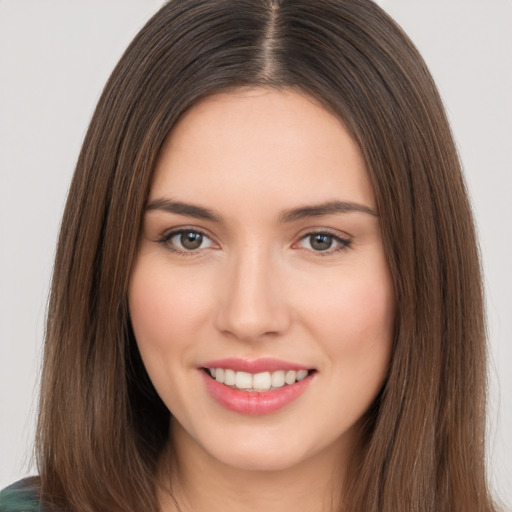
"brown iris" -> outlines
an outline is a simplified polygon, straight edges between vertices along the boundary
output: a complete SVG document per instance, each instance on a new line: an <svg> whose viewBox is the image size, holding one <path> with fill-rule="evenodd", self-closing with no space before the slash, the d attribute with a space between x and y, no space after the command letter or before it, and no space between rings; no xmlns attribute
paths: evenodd
<svg viewBox="0 0 512 512"><path fill-rule="evenodd" d="M201 245L203 240L203 235L196 232L189 231L187 232L182 232L180 238L180 242L185 249L192 250L198 249Z"/></svg>
<svg viewBox="0 0 512 512"><path fill-rule="evenodd" d="M322 234L318 234L310 235L310 241L311 247L315 250L319 251L323 251L327 250L331 248L333 243L333 236L326 234Z"/></svg>

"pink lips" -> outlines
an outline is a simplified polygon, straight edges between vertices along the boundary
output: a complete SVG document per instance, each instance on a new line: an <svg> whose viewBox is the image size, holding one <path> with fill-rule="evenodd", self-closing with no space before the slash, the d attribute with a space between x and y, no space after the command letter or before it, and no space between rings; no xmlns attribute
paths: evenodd
<svg viewBox="0 0 512 512"><path fill-rule="evenodd" d="M235 358L228 358L224 359L206 362L201 365L204 368L217 368L232 369L236 371L244 371L250 373L271 372L281 370L309 370L310 368L294 363L271 358L263 358L255 360L247 360Z"/></svg>
<svg viewBox="0 0 512 512"><path fill-rule="evenodd" d="M246 391L233 388L215 381L203 368L217 368L232 369L236 371L244 371L250 373L271 372L279 370L310 370L310 368L293 363L267 358L252 361L232 358L205 362L201 366L200 370L206 389L215 401L228 410L246 415L261 415L273 413L294 401L309 387L314 378L314 372L310 373L307 377L291 385L286 385L280 388L262 392Z"/></svg>

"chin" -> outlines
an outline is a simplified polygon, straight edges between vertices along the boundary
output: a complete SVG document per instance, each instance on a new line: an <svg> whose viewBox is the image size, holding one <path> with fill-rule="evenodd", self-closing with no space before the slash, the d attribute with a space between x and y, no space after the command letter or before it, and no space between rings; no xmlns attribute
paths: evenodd
<svg viewBox="0 0 512 512"><path fill-rule="evenodd" d="M240 430L237 435L225 436L215 439L215 437L209 439L202 443L203 449L214 459L224 465L243 471L268 472L276 472L290 469L299 465L316 454L322 452L324 447L321 445L317 446L304 436L283 435L282 432L276 432L271 429L262 429L258 432L251 429L244 431Z"/></svg>
<svg viewBox="0 0 512 512"><path fill-rule="evenodd" d="M266 449L261 447L255 447L255 450L246 449L219 454L210 454L214 457L221 463L232 468L242 471L267 472L277 472L291 469L301 463L305 458L296 453L289 454L282 450L276 450Z"/></svg>

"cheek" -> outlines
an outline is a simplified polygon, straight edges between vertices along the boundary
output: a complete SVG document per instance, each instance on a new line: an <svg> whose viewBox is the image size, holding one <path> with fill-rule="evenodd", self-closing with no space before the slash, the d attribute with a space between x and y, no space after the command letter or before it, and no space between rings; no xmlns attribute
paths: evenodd
<svg viewBox="0 0 512 512"><path fill-rule="evenodd" d="M328 339L352 340L359 345L363 341L372 342L382 338L387 339L393 333L395 313L395 299L392 285L389 279L373 280L355 278L353 279L345 279L342 286L336 287L331 285L331 289L325 293L315 293L309 297L307 308L319 329L322 329Z"/></svg>
<svg viewBox="0 0 512 512"><path fill-rule="evenodd" d="M130 281L129 296L130 315L136 339L142 354L149 347L160 352L177 351L187 345L188 340L193 339L189 334L200 326L208 308L205 282L199 287L200 276L181 276L179 271L175 270L171 273L158 263L153 265L142 261L136 264Z"/></svg>
<svg viewBox="0 0 512 512"><path fill-rule="evenodd" d="M386 264L373 266L374 272L367 272L371 265L367 266L364 271L344 275L337 287L332 280L323 287L319 287L309 296L307 304L303 304L303 311L307 311L309 328L329 359L330 363L338 369L337 375L344 375L350 386L364 386L365 382L373 387L380 387L380 382L384 377L389 361L394 333L395 317L395 295L391 278Z"/></svg>
<svg viewBox="0 0 512 512"><path fill-rule="evenodd" d="M358 280L352 283L347 281L346 294L338 294L331 297L334 302L338 302L340 308L332 308L328 311L332 326L323 338L325 343L324 348L329 357L331 367L330 384L333 388L338 389L341 395L338 403L345 404L341 408L343 415L356 421L368 410L383 385L388 369L391 356L395 321L395 305L394 290L390 279ZM325 325L330 325L327 318Z"/></svg>

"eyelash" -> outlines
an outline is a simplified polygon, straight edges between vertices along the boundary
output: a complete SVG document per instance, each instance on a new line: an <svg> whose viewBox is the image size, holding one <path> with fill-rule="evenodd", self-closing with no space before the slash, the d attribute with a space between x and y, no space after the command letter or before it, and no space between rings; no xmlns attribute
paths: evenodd
<svg viewBox="0 0 512 512"><path fill-rule="evenodd" d="M327 256L338 252L348 250L351 246L351 240L339 236L325 230L318 231L312 231L307 233L300 237L298 241L294 243L292 247L294 247L306 240L310 239L315 236L328 236L336 246L334 248L330 247L325 250L317 250L298 247L316 254L320 256ZM196 256L201 248L189 250L178 248L171 243L172 238L185 233L196 234L211 241L211 238L203 231L197 228L179 228L181 229L174 230L166 234L159 239L158 242L170 251L181 256Z"/></svg>
<svg viewBox="0 0 512 512"><path fill-rule="evenodd" d="M330 238L335 246L336 247L329 247L328 249L320 251L316 251L313 249L304 249L313 252L317 255L322 256L328 256L338 252L345 251L351 247L351 240L347 238L344 238L331 232L327 230L321 230L319 231L312 231L307 233L300 238L299 241L294 243L294 246L298 244L303 241L310 239L315 236L326 236Z"/></svg>
<svg viewBox="0 0 512 512"><path fill-rule="evenodd" d="M171 252L172 252L181 256L194 256L198 254L199 250L188 250L179 248L172 244L171 241L175 236L181 235L185 233L191 233L201 235L205 239L207 239L211 241L211 237L201 230L197 228L181 228L167 233L158 240L158 242Z"/></svg>

